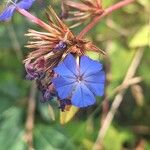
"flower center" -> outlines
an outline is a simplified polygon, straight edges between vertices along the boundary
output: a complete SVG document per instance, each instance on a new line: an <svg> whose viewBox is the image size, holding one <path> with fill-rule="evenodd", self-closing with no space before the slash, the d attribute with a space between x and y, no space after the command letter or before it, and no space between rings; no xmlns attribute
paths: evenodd
<svg viewBox="0 0 150 150"><path fill-rule="evenodd" d="M59 51L64 50L67 48L67 43L63 41L60 41L54 48L53 50L55 51Z"/></svg>
<svg viewBox="0 0 150 150"><path fill-rule="evenodd" d="M83 79L84 78L80 75L81 76L77 76L77 82L81 82Z"/></svg>

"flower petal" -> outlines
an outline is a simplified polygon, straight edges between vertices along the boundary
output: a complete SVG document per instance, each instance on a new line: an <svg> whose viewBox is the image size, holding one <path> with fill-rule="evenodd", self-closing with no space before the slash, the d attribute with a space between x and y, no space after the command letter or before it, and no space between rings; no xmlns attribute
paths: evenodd
<svg viewBox="0 0 150 150"><path fill-rule="evenodd" d="M61 76L70 77L75 78L76 72L76 62L74 57L70 54L68 54L64 60L55 68L54 67L54 71L60 75Z"/></svg>
<svg viewBox="0 0 150 150"><path fill-rule="evenodd" d="M96 95L98 96L102 96L104 94L105 80L105 75L104 71L101 71L94 74L89 75L91 76L84 77L84 82L87 87Z"/></svg>
<svg viewBox="0 0 150 150"><path fill-rule="evenodd" d="M10 20L13 14L14 14L15 6L11 5L5 9L0 15L0 21L6 21Z"/></svg>
<svg viewBox="0 0 150 150"><path fill-rule="evenodd" d="M92 74L87 75L89 76L83 76L83 80L90 83L104 83L105 81L105 72L104 71L100 71Z"/></svg>
<svg viewBox="0 0 150 150"><path fill-rule="evenodd" d="M74 85L74 79L68 78L58 77L52 80L52 81L57 91L60 98L63 99L67 98L71 93Z"/></svg>
<svg viewBox="0 0 150 150"><path fill-rule="evenodd" d="M97 96L103 96L104 94L104 89L105 85L102 83L95 83L89 84L87 83L86 85L92 93L93 93Z"/></svg>
<svg viewBox="0 0 150 150"><path fill-rule="evenodd" d="M93 105L95 102L96 101L94 96L92 92L82 83L81 83L77 85L76 89L73 94L72 99L71 98L72 105L79 107L86 107L90 105Z"/></svg>
<svg viewBox="0 0 150 150"><path fill-rule="evenodd" d="M95 61L86 56L82 56L80 60L80 73L81 75L86 74L86 75L97 72L103 69L101 68L103 67L102 64L97 61Z"/></svg>
<svg viewBox="0 0 150 150"><path fill-rule="evenodd" d="M20 1L20 2L16 4L16 6L22 9L29 9L35 1L36 0L24 0Z"/></svg>

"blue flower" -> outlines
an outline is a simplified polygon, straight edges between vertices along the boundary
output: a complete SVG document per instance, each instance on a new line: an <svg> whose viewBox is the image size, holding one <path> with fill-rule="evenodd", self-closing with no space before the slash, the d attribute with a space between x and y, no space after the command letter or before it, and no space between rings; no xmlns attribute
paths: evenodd
<svg viewBox="0 0 150 150"><path fill-rule="evenodd" d="M27 9L29 9L32 5L35 0L21 0L21 1L17 3L11 2L13 3L4 9L4 10L0 15L0 21L6 21L10 20L13 15L16 8Z"/></svg>
<svg viewBox="0 0 150 150"><path fill-rule="evenodd" d="M58 77L54 78L52 81L55 87L59 97L62 99L70 98L71 100L72 105L79 107L85 107L94 104L96 100L95 101L95 96L101 96L104 94L105 74L103 70L101 69L103 68L102 64L98 62L93 60L86 56L81 56L79 62L80 63L78 63L73 55L69 54L54 70L58 75Z"/></svg>
<svg viewBox="0 0 150 150"><path fill-rule="evenodd" d="M63 41L60 41L54 48L53 50L55 51L59 51L63 50L67 48L67 43Z"/></svg>

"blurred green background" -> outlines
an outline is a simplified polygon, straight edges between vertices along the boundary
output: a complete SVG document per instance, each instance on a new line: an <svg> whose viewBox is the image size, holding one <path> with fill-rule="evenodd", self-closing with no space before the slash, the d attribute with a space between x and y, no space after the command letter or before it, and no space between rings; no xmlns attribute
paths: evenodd
<svg viewBox="0 0 150 150"><path fill-rule="evenodd" d="M144 49L144 54L135 76L139 76L143 79L141 83L132 86L127 89L124 98L103 141L103 149L108 150L130 150L134 149L139 150L150 150L150 51L149 47L150 37L150 0L136 0L136 2L117 11L106 17L97 25L89 33L86 37L91 40L99 47L107 51L108 55L107 59L100 58L104 63L105 68L107 72L108 84L106 87L106 94L111 96L116 87L121 84L135 54L138 49ZM25 126L27 118L28 101L32 84L30 81L26 81L24 67L22 62L29 50L24 47L28 39L24 35L29 28L40 30L41 29L16 12L11 22L5 23L0 23L0 146L2 150L23 150L28 149L28 145L26 142L25 132L26 134ZM50 103L54 110L55 120L52 119L52 110L47 103L43 104L39 102L41 97L37 91L36 96L36 103L35 118L33 132L33 145L36 150L91 150L96 140L100 126L101 121L106 112L103 109L102 104L103 98L97 98L97 104L87 109L80 109L70 122L63 125L60 122L60 113L58 107L54 101ZM46 21L45 10L50 3L59 15L60 11L60 0L37 0L30 12ZM103 2L105 8L119 1L116 0L108 0ZM72 31L77 34L81 31L86 24L86 22ZM109 107L113 101L115 94L109 98L106 104ZM0 6L1 12L4 7L3 2ZM95 54L90 57L98 58Z"/></svg>

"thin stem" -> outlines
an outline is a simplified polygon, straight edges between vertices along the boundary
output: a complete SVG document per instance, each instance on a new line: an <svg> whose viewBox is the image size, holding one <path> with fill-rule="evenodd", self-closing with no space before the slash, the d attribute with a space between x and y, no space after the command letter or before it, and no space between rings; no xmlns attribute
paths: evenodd
<svg viewBox="0 0 150 150"><path fill-rule="evenodd" d="M26 131L25 135L25 139L28 145L28 150L33 150L34 146L33 145L33 136L34 120L35 111L36 103L35 99L36 93L36 85L34 81L31 86L30 93L28 101L28 105L27 116L25 127Z"/></svg>
<svg viewBox="0 0 150 150"><path fill-rule="evenodd" d="M93 148L93 150L99 150L101 149L101 145L108 129L113 119L115 114L121 103L123 99L123 97L125 93L126 88L121 90L120 91L117 95L116 95L109 111L99 131L97 139ZM142 59L143 54L144 50L145 49L139 49L136 53L132 61L130 66L129 67L125 77L122 83L123 84L129 83L127 82L132 79L134 76L138 67L139 66Z"/></svg>
<svg viewBox="0 0 150 150"><path fill-rule="evenodd" d="M96 17L82 30L77 37L80 38L81 38L89 31L104 17L109 14L116 10L117 10L135 1L136 0L124 0L122 1L117 3L112 6L110 6L110 7L105 9L103 14L101 14L101 15Z"/></svg>
<svg viewBox="0 0 150 150"><path fill-rule="evenodd" d="M18 8L17 6L16 10L22 15L26 17L30 20L35 23L41 27L42 27L47 30L51 32L52 31L57 32L57 30L55 30L52 28L47 24L40 19L34 16L24 9Z"/></svg>

